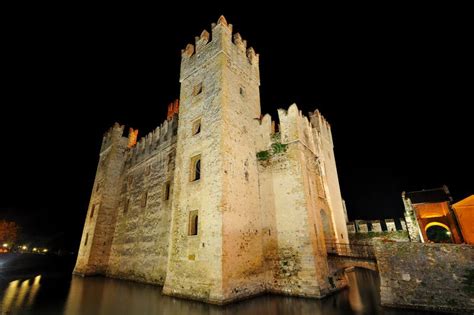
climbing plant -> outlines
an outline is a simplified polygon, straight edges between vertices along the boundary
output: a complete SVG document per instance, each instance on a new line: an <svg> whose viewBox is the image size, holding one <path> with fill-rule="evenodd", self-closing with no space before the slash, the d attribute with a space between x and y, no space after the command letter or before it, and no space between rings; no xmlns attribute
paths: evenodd
<svg viewBox="0 0 474 315"><path fill-rule="evenodd" d="M269 150L263 150L265 151L261 151L257 153L257 159L261 161L268 160L270 158L270 154Z"/></svg>

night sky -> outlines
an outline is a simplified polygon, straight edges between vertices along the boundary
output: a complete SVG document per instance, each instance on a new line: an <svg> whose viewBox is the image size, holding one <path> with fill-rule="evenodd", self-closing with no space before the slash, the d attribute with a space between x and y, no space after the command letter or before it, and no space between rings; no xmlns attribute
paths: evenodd
<svg viewBox="0 0 474 315"><path fill-rule="evenodd" d="M306 113L318 108L331 124L342 194L347 204L350 219L376 219L402 216L401 192L432 188L447 184L456 201L474 193L473 143L472 88L472 35L468 30L468 10L461 8L435 7L337 7L295 8L279 7L257 13L250 2L235 3L231 8L217 8L204 3L196 9L180 4L185 11L140 7L79 8L23 9L10 12L2 32L2 59L1 166L0 219L16 220L22 227L24 238L39 240L50 246L77 251L94 179L102 135L115 121L139 129L142 136L164 121L168 103L179 96L179 74L180 50L190 42L222 14L260 55L262 112L276 117L276 110L295 103Z"/></svg>

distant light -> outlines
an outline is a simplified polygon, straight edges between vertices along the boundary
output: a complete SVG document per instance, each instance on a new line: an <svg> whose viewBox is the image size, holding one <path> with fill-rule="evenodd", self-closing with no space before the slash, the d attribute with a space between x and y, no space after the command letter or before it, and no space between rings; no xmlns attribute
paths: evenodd
<svg viewBox="0 0 474 315"><path fill-rule="evenodd" d="M4 247L8 247L8 243L4 243L3 246Z"/></svg>
<svg viewBox="0 0 474 315"><path fill-rule="evenodd" d="M449 231L446 232L447 235L451 235L451 232Z"/></svg>
<svg viewBox="0 0 474 315"><path fill-rule="evenodd" d="M48 249L44 248L46 249L43 249L44 254L45 253L48 252Z"/></svg>
<svg viewBox="0 0 474 315"><path fill-rule="evenodd" d="M24 250L27 250L27 246L23 245L21 248Z"/></svg>
<svg viewBox="0 0 474 315"><path fill-rule="evenodd" d="M33 248L33 251L36 252L37 250L37 248Z"/></svg>

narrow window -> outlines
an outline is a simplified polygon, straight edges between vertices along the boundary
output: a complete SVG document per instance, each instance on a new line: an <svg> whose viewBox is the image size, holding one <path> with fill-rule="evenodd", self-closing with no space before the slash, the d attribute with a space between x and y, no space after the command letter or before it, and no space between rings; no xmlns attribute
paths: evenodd
<svg viewBox="0 0 474 315"><path fill-rule="evenodd" d="M124 212L124 214L128 212L129 204L129 199L125 199L124 206L123 214Z"/></svg>
<svg viewBox="0 0 474 315"><path fill-rule="evenodd" d="M171 152L168 156L167 161L168 166L170 166L172 163L172 155Z"/></svg>
<svg viewBox="0 0 474 315"><path fill-rule="evenodd" d="M195 135L200 133L201 129L201 119L197 119L199 120L194 121L192 128L192 135Z"/></svg>
<svg viewBox="0 0 474 315"><path fill-rule="evenodd" d="M100 189L100 185L101 187L100 183L97 183L96 190L97 193Z"/></svg>
<svg viewBox="0 0 474 315"><path fill-rule="evenodd" d="M202 93L202 88L203 90L202 83L202 82L194 86L193 93L194 96L196 96Z"/></svg>
<svg viewBox="0 0 474 315"><path fill-rule="evenodd" d="M94 204L91 210L90 216L91 220L93 218L96 205Z"/></svg>
<svg viewBox="0 0 474 315"><path fill-rule="evenodd" d="M165 183L164 192L164 200L169 200L170 196L170 183L169 181Z"/></svg>
<svg viewBox="0 0 474 315"><path fill-rule="evenodd" d="M88 242L88 232L86 235L84 246L86 246Z"/></svg>
<svg viewBox="0 0 474 315"><path fill-rule="evenodd" d="M199 154L191 159L191 181L196 181L200 179L201 175L201 157Z"/></svg>
<svg viewBox="0 0 474 315"><path fill-rule="evenodd" d="M188 235L192 236L193 235L197 235L198 233L198 212L196 209L195 211L191 211L189 215L189 220Z"/></svg>
<svg viewBox="0 0 474 315"><path fill-rule="evenodd" d="M129 176L128 177L128 185L130 186L133 182L133 176L131 175Z"/></svg>
<svg viewBox="0 0 474 315"><path fill-rule="evenodd" d="M142 195L141 203L141 207L144 208L146 207L147 203L147 197L148 193L146 192L145 191Z"/></svg>
<svg viewBox="0 0 474 315"><path fill-rule="evenodd" d="M240 87L239 92L242 97L246 96L245 95L245 91L243 87Z"/></svg>
<svg viewBox="0 0 474 315"><path fill-rule="evenodd" d="M151 170L151 166L149 164L147 167L146 165L145 174L145 175L149 175Z"/></svg>

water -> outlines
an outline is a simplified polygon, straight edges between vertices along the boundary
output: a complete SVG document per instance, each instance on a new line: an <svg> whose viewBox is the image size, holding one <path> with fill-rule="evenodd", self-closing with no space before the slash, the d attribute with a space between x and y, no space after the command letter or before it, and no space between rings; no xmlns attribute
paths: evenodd
<svg viewBox="0 0 474 315"><path fill-rule="evenodd" d="M43 274L35 275L31 273L21 276L17 279L12 279L11 273L0 270L0 315L29 314L40 315L45 314L84 315L157 314L207 314L211 315L230 314L260 315L267 314L311 314L315 315L358 314L385 314L389 315L408 314L435 314L431 313L384 308L379 306L379 281L377 273L369 270L357 269L353 272L348 273L350 288L321 300L270 295L265 295L225 306L208 305L204 303L179 299L161 295L161 287L125 281L99 277L85 278L71 276L67 267L56 272L49 270Z"/></svg>

